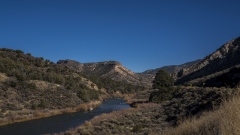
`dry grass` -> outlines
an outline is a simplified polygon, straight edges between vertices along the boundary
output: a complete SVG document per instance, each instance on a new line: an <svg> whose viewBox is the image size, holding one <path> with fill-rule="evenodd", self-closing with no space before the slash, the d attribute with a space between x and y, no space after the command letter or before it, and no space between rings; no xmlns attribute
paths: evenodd
<svg viewBox="0 0 240 135"><path fill-rule="evenodd" d="M185 121L177 127L175 128L171 128L165 131L165 135L239 135L240 133L240 97L235 97L229 101L225 102L218 110L204 114L200 118L196 118L190 119Z"/></svg>
<svg viewBox="0 0 240 135"><path fill-rule="evenodd" d="M75 109L77 111L87 111L92 110L97 107L101 104L101 101L91 101L91 102L83 104L78 105Z"/></svg>
<svg viewBox="0 0 240 135"><path fill-rule="evenodd" d="M52 84L48 82L40 80L30 80L30 82L35 84L38 89L41 90L47 89L50 87L52 88L48 90L53 90L53 91L57 88L57 84Z"/></svg>
<svg viewBox="0 0 240 135"><path fill-rule="evenodd" d="M84 111L84 112L88 110L87 106L84 104L80 104L80 105L76 107L76 111Z"/></svg>
<svg viewBox="0 0 240 135"><path fill-rule="evenodd" d="M2 82L6 81L9 77L7 77L5 73L0 73L0 82Z"/></svg>

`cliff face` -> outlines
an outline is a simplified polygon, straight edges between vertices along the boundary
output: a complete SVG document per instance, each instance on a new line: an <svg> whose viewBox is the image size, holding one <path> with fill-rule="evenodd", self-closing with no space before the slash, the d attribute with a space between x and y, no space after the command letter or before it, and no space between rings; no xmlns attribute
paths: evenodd
<svg viewBox="0 0 240 135"><path fill-rule="evenodd" d="M56 63L70 67L82 73L87 74L104 77L114 79L112 80L126 82L128 83L142 85L149 85L150 87L153 76L149 75L137 74L126 68L119 62L115 61L110 61L91 63L81 63L76 61L70 60L60 60Z"/></svg>
<svg viewBox="0 0 240 135"><path fill-rule="evenodd" d="M172 75L176 80L177 78L176 84L182 84L192 82L197 79L202 81L202 83L203 83L207 80L202 78L210 77L208 76L218 73L214 77L221 75L221 71L223 74L223 70L226 74L227 69L229 69L229 72L231 68L235 67L240 64L240 37L230 41L223 45L213 53L207 56L201 61L189 67L181 69L180 71Z"/></svg>

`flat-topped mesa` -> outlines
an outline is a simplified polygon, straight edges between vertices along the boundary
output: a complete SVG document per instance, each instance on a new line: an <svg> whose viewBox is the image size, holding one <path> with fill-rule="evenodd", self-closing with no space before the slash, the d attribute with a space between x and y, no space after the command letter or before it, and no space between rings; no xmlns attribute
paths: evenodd
<svg viewBox="0 0 240 135"><path fill-rule="evenodd" d="M56 63L67 66L85 74L96 76L99 76L112 79L116 81L121 81L129 83L141 85L142 84L146 85L151 85L152 77L146 76L148 75L143 75L135 73L130 70L122 65L120 62L116 61L108 61L98 62L80 63L79 62L72 60L61 60Z"/></svg>

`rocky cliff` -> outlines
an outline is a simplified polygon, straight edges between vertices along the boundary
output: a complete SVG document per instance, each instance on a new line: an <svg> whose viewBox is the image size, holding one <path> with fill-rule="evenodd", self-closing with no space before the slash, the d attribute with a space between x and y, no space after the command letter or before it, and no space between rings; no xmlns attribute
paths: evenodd
<svg viewBox="0 0 240 135"><path fill-rule="evenodd" d="M97 62L93 63L82 63L72 60L60 60L56 63L63 65L73 68L82 73L87 74L104 77L113 79L113 80L117 81L121 81L133 84L142 85L149 85L150 87L152 80L153 76L151 75L138 74L133 72L130 70L124 67L120 62L114 61Z"/></svg>
<svg viewBox="0 0 240 135"><path fill-rule="evenodd" d="M203 86L204 85L206 81L210 79L217 78L223 74L227 74L232 68L237 68L240 63L240 37L237 38L232 40L228 42L221 46L221 47L211 54L207 56L201 61L189 67L181 69L180 71L172 75L177 79L176 84L181 84L198 83L198 86L201 82ZM222 84L226 84L226 82L222 82ZM236 77L235 80L237 81ZM208 79L205 78L209 77L208 78ZM219 79L214 79L217 80Z"/></svg>

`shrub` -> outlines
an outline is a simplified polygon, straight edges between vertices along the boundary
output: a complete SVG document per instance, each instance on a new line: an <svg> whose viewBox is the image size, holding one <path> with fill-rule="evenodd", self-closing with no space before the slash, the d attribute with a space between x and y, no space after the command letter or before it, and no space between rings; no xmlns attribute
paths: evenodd
<svg viewBox="0 0 240 135"><path fill-rule="evenodd" d="M94 88L94 84L92 83L91 82L91 87Z"/></svg>
<svg viewBox="0 0 240 135"><path fill-rule="evenodd" d="M80 104L80 105L76 107L76 111L87 111L88 109L86 105L84 104Z"/></svg>
<svg viewBox="0 0 240 135"><path fill-rule="evenodd" d="M25 53L24 52L20 50L16 50L15 52L21 54Z"/></svg>
<svg viewBox="0 0 240 135"><path fill-rule="evenodd" d="M46 102L42 100L41 99L40 105L39 103L38 107L45 108L46 108Z"/></svg>
<svg viewBox="0 0 240 135"><path fill-rule="evenodd" d="M30 89L35 90L37 89L36 85L33 83L28 83L26 87Z"/></svg>
<svg viewBox="0 0 240 135"><path fill-rule="evenodd" d="M89 121L86 121L84 124L84 126L89 127L93 126L91 125L93 124Z"/></svg>
<svg viewBox="0 0 240 135"><path fill-rule="evenodd" d="M35 105L33 105L30 107L34 110L36 110L37 106Z"/></svg>
<svg viewBox="0 0 240 135"><path fill-rule="evenodd" d="M138 124L134 126L132 131L134 132L138 132L142 130L142 128L143 128L141 124Z"/></svg>

